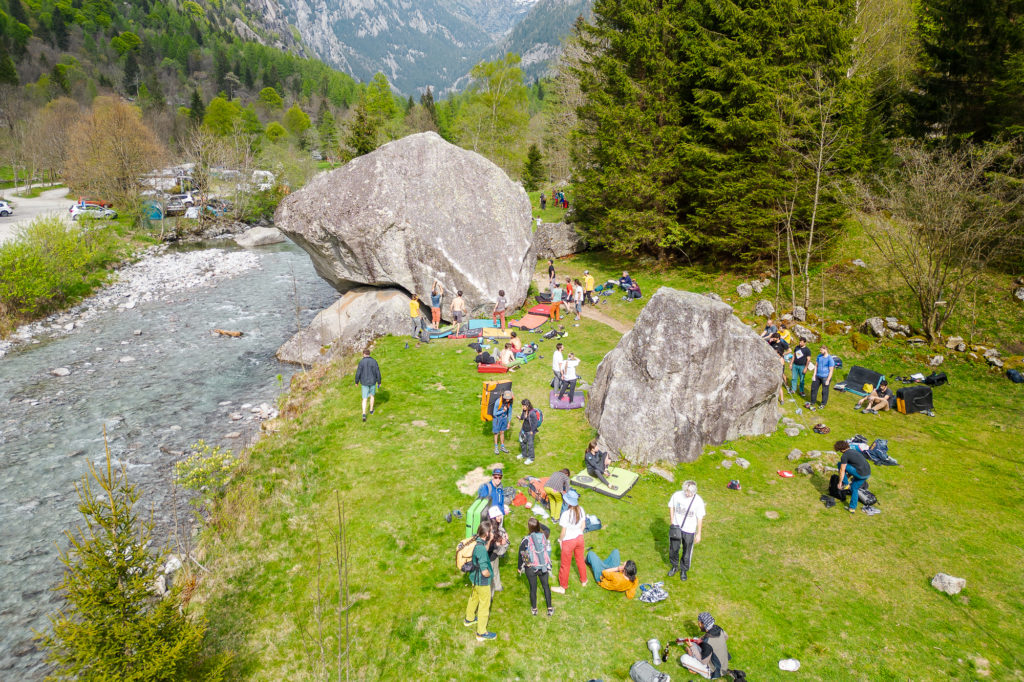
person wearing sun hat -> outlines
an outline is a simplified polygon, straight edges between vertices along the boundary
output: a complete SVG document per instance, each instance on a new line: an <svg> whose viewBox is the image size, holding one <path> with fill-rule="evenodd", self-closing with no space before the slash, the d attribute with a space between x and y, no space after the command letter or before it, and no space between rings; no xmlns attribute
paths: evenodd
<svg viewBox="0 0 1024 682"><path fill-rule="evenodd" d="M563 497L565 509L559 520L561 531L559 539L560 550L559 583L558 587L552 587L553 592L564 593L568 585L568 581L572 560L575 559L579 576L582 586L586 587L588 583L584 555L584 535L586 520L586 513L579 504L579 493L571 488Z"/></svg>
<svg viewBox="0 0 1024 682"><path fill-rule="evenodd" d="M716 624L712 615L706 611L698 614L698 623L704 634L697 642L688 642L688 653L709 667L711 679L720 678L727 669L730 657L728 652L727 643L728 636L721 627Z"/></svg>

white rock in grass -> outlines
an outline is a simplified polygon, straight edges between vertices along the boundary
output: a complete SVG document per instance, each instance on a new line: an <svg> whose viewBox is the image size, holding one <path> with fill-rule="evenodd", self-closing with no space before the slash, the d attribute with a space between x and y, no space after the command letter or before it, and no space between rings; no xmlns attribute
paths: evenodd
<svg viewBox="0 0 1024 682"><path fill-rule="evenodd" d="M738 295L742 298L748 298L753 295L754 291L749 283L742 283L737 286L736 290Z"/></svg>
<svg viewBox="0 0 1024 682"><path fill-rule="evenodd" d="M943 573L938 573L932 578L931 585L935 588L952 596L958 594L966 585L966 579L956 577Z"/></svg>
<svg viewBox="0 0 1024 682"><path fill-rule="evenodd" d="M796 426L791 426L786 428L784 432L786 436L794 437L799 436L802 430Z"/></svg>
<svg viewBox="0 0 1024 682"><path fill-rule="evenodd" d="M801 459L803 456L803 451L794 448L787 456L788 461L795 461Z"/></svg>

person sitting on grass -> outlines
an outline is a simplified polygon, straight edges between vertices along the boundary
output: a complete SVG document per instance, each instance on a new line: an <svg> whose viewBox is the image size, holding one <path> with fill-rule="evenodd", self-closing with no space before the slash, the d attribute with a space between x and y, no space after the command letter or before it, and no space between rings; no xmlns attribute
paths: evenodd
<svg viewBox="0 0 1024 682"><path fill-rule="evenodd" d="M626 290L630 289L634 284L633 280L627 271L623 271L622 275L618 281L618 284L621 289Z"/></svg>
<svg viewBox="0 0 1024 682"><path fill-rule="evenodd" d="M513 331L511 334L510 342L514 353L519 354L522 350L523 347L522 340L518 337L517 332Z"/></svg>
<svg viewBox="0 0 1024 682"><path fill-rule="evenodd" d="M586 556L586 561L593 573L595 579L600 587L612 591L625 592L628 599L634 599L639 583L635 561L628 560L624 563L620 563L620 554L618 549L612 550L607 559L602 560L594 550L590 549Z"/></svg>
<svg viewBox="0 0 1024 682"><path fill-rule="evenodd" d="M701 662L709 669L711 679L721 678L728 669L729 661L731 657L728 651L727 642L728 636L716 622L709 612L701 612L698 616L699 627L704 634L700 639L688 642L687 646L689 655Z"/></svg>
<svg viewBox="0 0 1024 682"><path fill-rule="evenodd" d="M770 337L778 331L778 327L774 321L770 316L766 323L764 330L760 336L765 339L770 341Z"/></svg>
<svg viewBox="0 0 1024 682"><path fill-rule="evenodd" d="M552 603L550 583L551 565L551 549L548 535L542 531L541 524L534 516L528 520L527 526L528 534L521 542L519 548L518 571L520 575L525 574L528 580L532 616L537 616L537 584L541 585L546 603L548 616L552 616L554 611Z"/></svg>
<svg viewBox="0 0 1024 682"><path fill-rule="evenodd" d="M619 486L611 485L607 479L611 457L609 453L597 449L597 439L593 439L588 445L584 454L585 465L588 473L591 477L596 478L612 490L617 490Z"/></svg>
<svg viewBox="0 0 1024 682"><path fill-rule="evenodd" d="M515 362L515 351L514 351L511 343L505 343L504 348L499 352L498 363L506 367L511 367Z"/></svg>
<svg viewBox="0 0 1024 682"><path fill-rule="evenodd" d="M857 401L854 407L855 410L859 410L862 404L866 404L862 414L876 414L880 411L889 411L895 401L895 396L884 379L878 387L873 390L866 396Z"/></svg>
<svg viewBox="0 0 1024 682"><path fill-rule="evenodd" d="M478 354L475 359L476 363L482 365L492 365L496 363L496 359L488 352L485 350L481 350Z"/></svg>

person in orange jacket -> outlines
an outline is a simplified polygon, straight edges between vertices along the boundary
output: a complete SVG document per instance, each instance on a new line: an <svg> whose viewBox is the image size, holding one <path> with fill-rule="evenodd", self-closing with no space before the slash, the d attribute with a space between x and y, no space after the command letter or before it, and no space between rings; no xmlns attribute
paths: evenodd
<svg viewBox="0 0 1024 682"><path fill-rule="evenodd" d="M590 549L587 554L586 561L591 568L600 587L612 591L625 592L628 599L634 599L639 583L637 576L637 568L634 561L628 560L624 563L620 563L620 551L616 549L611 552L606 560L602 560L594 550Z"/></svg>

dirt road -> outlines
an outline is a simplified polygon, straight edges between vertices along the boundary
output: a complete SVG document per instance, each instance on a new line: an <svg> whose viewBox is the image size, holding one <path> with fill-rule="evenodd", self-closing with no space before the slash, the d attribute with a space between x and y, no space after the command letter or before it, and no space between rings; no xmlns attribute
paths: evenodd
<svg viewBox="0 0 1024 682"><path fill-rule="evenodd" d="M3 193L14 206L14 214L10 216L0 217L0 243L13 238L20 227L27 224L37 217L48 215L57 215L66 220L70 219L68 211L71 201L67 196L69 189L62 187L44 191L37 198L23 198L15 196L18 190L7 190Z"/></svg>

